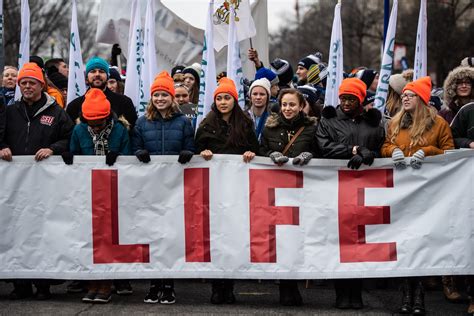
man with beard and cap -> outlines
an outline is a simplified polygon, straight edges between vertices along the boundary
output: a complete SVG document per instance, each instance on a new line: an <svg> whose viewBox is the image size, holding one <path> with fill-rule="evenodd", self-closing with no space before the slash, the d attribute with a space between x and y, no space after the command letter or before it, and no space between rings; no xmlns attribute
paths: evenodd
<svg viewBox="0 0 474 316"><path fill-rule="evenodd" d="M296 74L298 78L298 82L297 84L298 86L307 84L307 78L308 72L311 66L315 64L318 64L322 62L322 54L319 52L314 53L316 54L311 54L301 59L298 63Z"/></svg>
<svg viewBox="0 0 474 316"><path fill-rule="evenodd" d="M86 63L86 80L90 88L97 88L103 90L108 101L110 102L112 110L121 122L122 121L131 131L138 117L132 101L129 97L112 92L111 90L107 88L107 81L109 77L109 65L104 59L97 57L93 57ZM81 96L70 102L67 107L67 112L71 119L76 122L80 116L82 105L85 99L85 96Z"/></svg>
<svg viewBox="0 0 474 316"><path fill-rule="evenodd" d="M348 78L343 80L339 88L340 105L336 108L329 106L324 107L321 119L316 132L316 137L323 158L336 159L349 159L347 167L353 169L359 169L362 164L370 166L373 162L375 157L380 157L380 149L384 142L385 132L381 124L381 113L376 109L364 110L362 104L366 96L367 87L359 78ZM336 307L340 309L363 309L362 293L362 279L344 279L334 281L336 293Z"/></svg>
<svg viewBox="0 0 474 316"><path fill-rule="evenodd" d="M53 155L60 155L67 150L74 125L68 116L52 97L44 92L45 81L42 69L36 64L31 62L24 65L18 74L18 84L22 98L6 108L5 132L2 142L0 139L0 159L11 161L17 156L32 155L36 161L41 161ZM51 280L40 279L42 280L13 280L14 288L10 295L10 299L23 299L33 296L32 282L36 288L36 299L43 300L51 298L50 286ZM25 208L25 212L32 209L31 208ZM0 130L2 125L0 121Z"/></svg>

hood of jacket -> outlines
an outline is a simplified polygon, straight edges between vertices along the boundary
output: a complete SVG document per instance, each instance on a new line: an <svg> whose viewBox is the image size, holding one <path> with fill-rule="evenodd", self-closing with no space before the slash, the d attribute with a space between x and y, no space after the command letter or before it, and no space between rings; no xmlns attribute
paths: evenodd
<svg viewBox="0 0 474 316"><path fill-rule="evenodd" d="M444 97L443 108L449 108L449 106L454 99L456 95L456 81L460 79L468 77L474 83L474 67L459 66L453 69L448 75L444 82L443 88L444 92ZM471 91L471 99L474 95L474 88Z"/></svg>
<svg viewBox="0 0 474 316"><path fill-rule="evenodd" d="M278 113L272 113L267 119L265 126L269 128L273 128L277 127L281 124L283 123ZM314 125L318 122L316 117L310 117L306 115L304 115L304 125L309 126Z"/></svg>

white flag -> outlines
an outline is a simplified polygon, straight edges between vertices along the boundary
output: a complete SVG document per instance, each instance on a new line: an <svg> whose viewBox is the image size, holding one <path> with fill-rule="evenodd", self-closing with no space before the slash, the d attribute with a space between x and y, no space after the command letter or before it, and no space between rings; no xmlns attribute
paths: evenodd
<svg viewBox="0 0 474 316"><path fill-rule="evenodd" d="M380 75L377 87L376 94L374 102L374 107L381 111L383 115L384 114L389 84L389 79L392 73L393 62L394 58L394 49L396 29L397 20L398 0L394 0L391 11L389 23L384 46L384 53L381 66Z"/></svg>
<svg viewBox="0 0 474 316"><path fill-rule="evenodd" d="M426 0L420 0L420 8L418 24L417 33L415 54L414 69L414 81L422 77L427 76L427 21Z"/></svg>
<svg viewBox="0 0 474 316"><path fill-rule="evenodd" d="M227 59L227 77L233 80L236 86L237 91L239 97L238 102L241 108L243 109L245 105L245 99L243 87L243 80L242 63L240 57L240 47L239 42L237 36L237 26L234 19L235 15L233 13L233 8L231 5L230 10L231 14L229 20L228 48Z"/></svg>
<svg viewBox="0 0 474 316"><path fill-rule="evenodd" d="M76 0L72 0L72 7L71 26L70 37L69 66L68 83L67 102L68 105L72 100L85 94L86 90L85 77L85 71L82 57L80 39L77 21L77 13Z"/></svg>
<svg viewBox="0 0 474 316"><path fill-rule="evenodd" d="M338 94L338 90L343 78L343 45L342 36L341 11L341 5L339 2L335 7L330 46L328 66L328 74L324 105L336 107L339 103Z"/></svg>
<svg viewBox="0 0 474 316"><path fill-rule="evenodd" d="M155 38L154 0L148 0L147 4L146 13L144 33L144 47L142 64L140 76L140 80L142 87L143 94L140 94L140 104L147 104L150 99L150 88L152 84L157 73L157 63L156 59Z"/></svg>
<svg viewBox="0 0 474 316"><path fill-rule="evenodd" d="M134 12L132 12L132 19L134 20L132 39L128 50L129 52L127 63L127 76L125 84L124 94L128 96L132 101L136 109L138 116L144 115L147 102L149 99L149 95L144 96L143 83L141 80L141 75L143 63L143 31L140 14L141 10L139 1L138 0ZM148 99L144 101L147 97Z"/></svg>
<svg viewBox="0 0 474 316"><path fill-rule="evenodd" d="M214 101L213 98L213 94L217 87L216 80L216 72L215 57L213 45L213 24L212 20L214 0L210 0L204 37L204 43L202 55L202 63L201 61L202 70L200 76L199 105L198 103L198 114L196 122L196 130L200 123L209 112Z"/></svg>
<svg viewBox="0 0 474 316"><path fill-rule="evenodd" d="M27 63L29 62L30 54L30 13L28 0L21 0L21 39L18 58L19 58L18 67L20 69ZM15 94L15 100L19 100L21 97L21 93L19 88L17 84Z"/></svg>
<svg viewBox="0 0 474 316"><path fill-rule="evenodd" d="M228 44L228 38L231 14L231 10L234 10L233 16L237 25L237 39L239 41L256 36L256 28L251 13L249 0L245 0L235 1L235 5L229 3L234 1L219 0L215 3L213 16L214 30L214 48L219 51Z"/></svg>

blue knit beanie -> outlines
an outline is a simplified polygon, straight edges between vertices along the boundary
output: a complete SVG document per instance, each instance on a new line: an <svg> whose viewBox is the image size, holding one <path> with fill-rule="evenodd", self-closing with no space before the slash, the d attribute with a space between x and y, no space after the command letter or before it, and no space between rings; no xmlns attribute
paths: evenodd
<svg viewBox="0 0 474 316"><path fill-rule="evenodd" d="M271 70L267 68L263 67L262 67L258 69L255 76L255 80L259 80L260 79L265 78L272 84L270 85L274 85L278 84L279 80L276 74Z"/></svg>
<svg viewBox="0 0 474 316"><path fill-rule="evenodd" d="M99 57L95 56L96 57L93 57L87 62L86 67L86 76L91 70L96 69L100 69L106 72L107 76L108 79L109 75L109 66L107 62L103 59Z"/></svg>

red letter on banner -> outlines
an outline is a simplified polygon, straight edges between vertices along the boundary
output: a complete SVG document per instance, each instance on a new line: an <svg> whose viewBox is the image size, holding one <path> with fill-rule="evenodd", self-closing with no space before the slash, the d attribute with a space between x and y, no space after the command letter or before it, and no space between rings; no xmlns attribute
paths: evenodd
<svg viewBox="0 0 474 316"><path fill-rule="evenodd" d="M95 264L124 263L149 263L149 245L145 244L133 245L119 245L118 212L118 181L117 183L118 174L117 170L92 170L92 215L93 237L93 260Z"/></svg>
<svg viewBox="0 0 474 316"><path fill-rule="evenodd" d="M375 243L367 244L365 238L365 225L386 224L390 223L390 206L364 206L365 196L365 188L376 188L393 187L393 169L376 169L374 170L353 171L343 170L339 170L339 195L338 199L339 207L339 231L340 259L341 263L356 262L372 262L397 261L396 242L384 243Z"/></svg>
<svg viewBox="0 0 474 316"><path fill-rule="evenodd" d="M303 188L303 173L300 171L278 170L262 170L250 169L250 234L251 262L265 262L272 263L276 262L276 225L299 225L299 207L275 206L275 188Z"/></svg>
<svg viewBox="0 0 474 316"><path fill-rule="evenodd" d="M210 262L210 238L209 215L209 169L205 168L184 169L184 194L185 228L185 236L186 262Z"/></svg>

